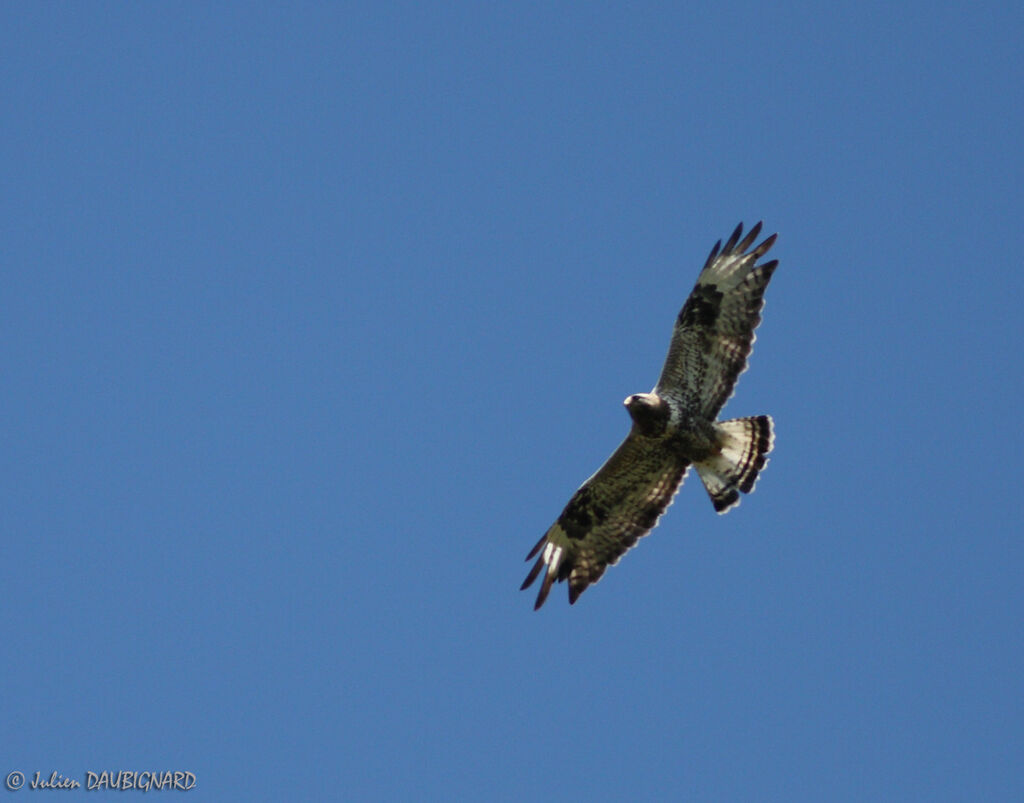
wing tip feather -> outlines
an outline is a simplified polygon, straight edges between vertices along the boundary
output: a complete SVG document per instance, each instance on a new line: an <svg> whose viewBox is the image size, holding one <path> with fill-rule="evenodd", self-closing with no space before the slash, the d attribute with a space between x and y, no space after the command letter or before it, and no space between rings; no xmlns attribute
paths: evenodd
<svg viewBox="0 0 1024 803"><path fill-rule="evenodd" d="M532 549L525 559L526 561L530 561L533 557L537 555L541 548L544 544L547 538L547 534L545 534L537 543Z"/></svg>
<svg viewBox="0 0 1024 803"><path fill-rule="evenodd" d="M520 590L524 590L530 586L535 581L541 570L544 564L543 556L540 556L530 571L520 588Z"/></svg>
<svg viewBox="0 0 1024 803"><path fill-rule="evenodd" d="M534 607L535 611L540 609L545 602L550 592L554 579L554 572L549 570L545 575L542 581Z"/></svg>
<svg viewBox="0 0 1024 803"><path fill-rule="evenodd" d="M750 230L738 245L737 250L742 253L748 249L761 231L763 225L763 221L758 221Z"/></svg>
<svg viewBox="0 0 1024 803"><path fill-rule="evenodd" d="M711 250L704 266L705 271L710 266L721 251L722 241L720 238Z"/></svg>
<svg viewBox="0 0 1024 803"><path fill-rule="evenodd" d="M751 253L755 260L758 259L766 253L775 243L778 237L778 233L774 233L764 239Z"/></svg>
<svg viewBox="0 0 1024 803"><path fill-rule="evenodd" d="M732 253L739 240L743 230L743 223L740 222L728 239L723 249L723 253Z"/></svg>

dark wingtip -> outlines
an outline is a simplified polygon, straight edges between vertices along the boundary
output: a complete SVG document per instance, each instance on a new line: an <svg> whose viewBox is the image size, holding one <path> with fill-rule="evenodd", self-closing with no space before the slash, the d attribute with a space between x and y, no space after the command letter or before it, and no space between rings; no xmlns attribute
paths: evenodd
<svg viewBox="0 0 1024 803"><path fill-rule="evenodd" d="M547 572L544 577L534 606L535 611L540 609L546 600L550 591L555 576L551 572Z"/></svg>
<svg viewBox="0 0 1024 803"><path fill-rule="evenodd" d="M768 237L761 243L751 253L755 260L761 257L770 249L777 239L778 235L779 234L775 233Z"/></svg>
<svg viewBox="0 0 1024 803"><path fill-rule="evenodd" d="M754 226L737 246L737 250L742 253L746 251L754 241L760 232L762 227L762 222L760 221L754 225Z"/></svg>
<svg viewBox="0 0 1024 803"><path fill-rule="evenodd" d="M704 265L704 269L708 268L714 260L718 255L720 251L722 245L722 241L718 240L715 245L712 249Z"/></svg>
<svg viewBox="0 0 1024 803"><path fill-rule="evenodd" d="M530 586L535 580L544 564L543 557L540 557L530 571L520 588L520 590L524 590Z"/></svg>
<svg viewBox="0 0 1024 803"><path fill-rule="evenodd" d="M546 533L537 543L532 549L525 559L527 561L531 560L535 556L537 555L545 541L547 537Z"/></svg>
<svg viewBox="0 0 1024 803"><path fill-rule="evenodd" d="M723 253L731 253L735 247L742 233L744 223L740 222L726 243L723 249Z"/></svg>

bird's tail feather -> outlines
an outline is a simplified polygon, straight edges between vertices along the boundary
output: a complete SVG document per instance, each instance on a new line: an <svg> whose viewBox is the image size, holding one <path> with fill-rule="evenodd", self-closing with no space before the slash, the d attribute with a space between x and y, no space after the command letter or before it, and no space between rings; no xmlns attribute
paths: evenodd
<svg viewBox="0 0 1024 803"><path fill-rule="evenodd" d="M714 456L694 464L717 512L724 513L740 502L740 493L748 493L752 491L760 472L767 462L767 455L772 449L774 441L773 421L768 415L720 421L715 425L721 440L721 449Z"/></svg>

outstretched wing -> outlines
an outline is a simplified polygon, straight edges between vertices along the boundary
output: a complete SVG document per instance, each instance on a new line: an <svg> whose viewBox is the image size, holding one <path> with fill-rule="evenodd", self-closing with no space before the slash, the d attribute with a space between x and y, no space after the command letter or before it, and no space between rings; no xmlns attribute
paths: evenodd
<svg viewBox="0 0 1024 803"><path fill-rule="evenodd" d="M742 223L738 226L722 248L720 240L711 252L692 292L677 318L669 350L655 393L706 419L714 420L733 392L739 375L746 367L755 337L754 331L760 322L764 291L778 263L773 261L755 265L774 243L777 235L770 236L750 252L745 254L761 231L760 221L741 241Z"/></svg>
<svg viewBox="0 0 1024 803"><path fill-rule="evenodd" d="M534 608L539 609L543 605L554 582L568 580L570 604L643 536L651 531L679 488L688 466L663 440L631 432L604 465L578 489L558 519L527 556L527 561L539 556L521 588L528 588L544 569L544 575Z"/></svg>

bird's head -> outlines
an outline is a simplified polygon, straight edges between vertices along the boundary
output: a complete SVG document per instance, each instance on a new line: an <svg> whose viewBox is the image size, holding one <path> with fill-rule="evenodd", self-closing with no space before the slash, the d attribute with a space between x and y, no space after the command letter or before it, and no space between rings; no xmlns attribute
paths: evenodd
<svg viewBox="0 0 1024 803"><path fill-rule="evenodd" d="M654 393L641 393L631 395L624 400L624 404L636 426L644 435L658 435L663 434L668 424L670 411L666 402Z"/></svg>

